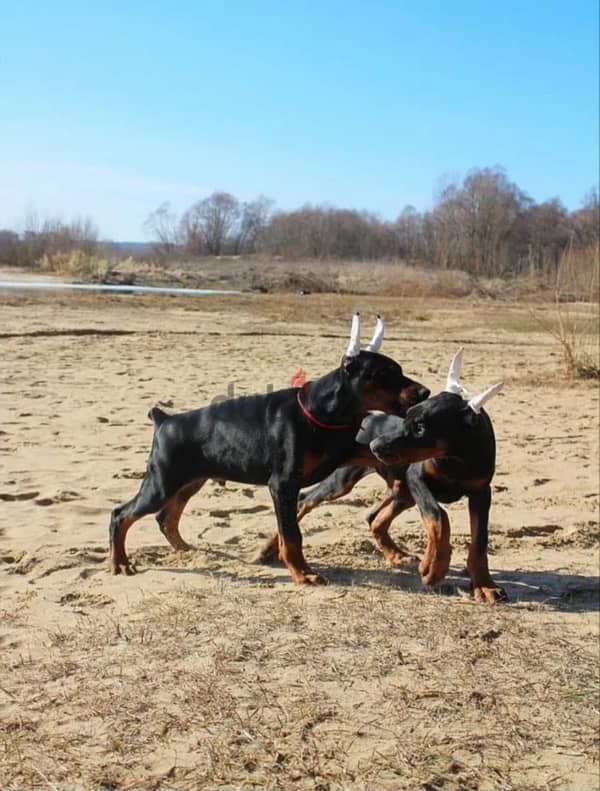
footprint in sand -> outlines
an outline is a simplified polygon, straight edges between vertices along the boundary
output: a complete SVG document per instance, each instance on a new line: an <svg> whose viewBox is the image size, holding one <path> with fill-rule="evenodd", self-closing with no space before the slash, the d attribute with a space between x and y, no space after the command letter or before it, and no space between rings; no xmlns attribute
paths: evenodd
<svg viewBox="0 0 600 791"><path fill-rule="evenodd" d="M120 473L118 472L113 474L113 479L143 479L145 472L143 471L138 471L126 470Z"/></svg>
<svg viewBox="0 0 600 791"><path fill-rule="evenodd" d="M60 597L58 601L59 605L73 607L75 611L79 610L83 607L102 607L114 603L114 599L107 595L101 594L70 592Z"/></svg>
<svg viewBox="0 0 600 791"><path fill-rule="evenodd" d="M532 537L551 535L556 532L561 530L561 526L553 524L549 524L545 525L537 525L523 526L519 528L508 529L506 532L506 536L511 538Z"/></svg>
<svg viewBox="0 0 600 791"><path fill-rule="evenodd" d="M3 557L12 567L8 569L8 573L30 576L35 569L36 575L31 579L38 580L57 572L71 569L88 564L94 564L97 568L87 568L87 576L97 572L100 564L104 564L106 557L106 547L93 547L85 548L74 547L63 551L54 551L54 555L20 552L9 551ZM39 550L47 550L46 546ZM85 567L81 572L86 572Z"/></svg>
<svg viewBox="0 0 600 791"><path fill-rule="evenodd" d="M0 555L0 561L1 561L7 564L17 564L22 560L26 553L24 550L16 551L9 550Z"/></svg>
<svg viewBox="0 0 600 791"><path fill-rule="evenodd" d="M66 551L69 555L74 557L83 562L102 563L106 560L107 549L103 546L96 546L94 547L86 547L82 548L74 547L68 548Z"/></svg>
<svg viewBox="0 0 600 791"><path fill-rule="evenodd" d="M35 500L35 504L41 506L48 506L64 502L70 502L74 500L81 499L81 495L79 493L67 490L58 492L54 497L43 497Z"/></svg>
<svg viewBox="0 0 600 791"><path fill-rule="evenodd" d="M209 516L220 518L227 518L233 514L251 514L271 510L267 505L256 505L254 506L238 508L220 509L213 509L209 511Z"/></svg>
<svg viewBox="0 0 600 791"><path fill-rule="evenodd" d="M30 500L35 498L39 496L39 491L34 491L32 492L18 493L14 494L10 493L0 493L0 500L8 502L19 501L23 501Z"/></svg>

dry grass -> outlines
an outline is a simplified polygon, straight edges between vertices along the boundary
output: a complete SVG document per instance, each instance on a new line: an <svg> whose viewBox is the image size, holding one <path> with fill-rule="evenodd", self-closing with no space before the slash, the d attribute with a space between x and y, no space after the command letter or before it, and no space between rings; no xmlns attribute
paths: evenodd
<svg viewBox="0 0 600 791"><path fill-rule="evenodd" d="M552 299L552 289L546 280L527 277L497 278L477 278L463 271L435 269L400 260L378 261L288 261L257 256L209 258L193 260L137 260L130 258L119 260L75 251L67 254L58 253L44 256L39 265L41 270L84 281L175 287L232 289L267 294L334 294L383 296L401 298L431 298L454 299L471 297L504 301L522 299L537 301ZM576 283L573 287L579 295L582 284Z"/></svg>
<svg viewBox="0 0 600 791"><path fill-rule="evenodd" d="M25 653L4 670L0 694L4 699L0 772L5 790L39 787L133 788L396 789L560 789L589 787L589 771L597 754L597 650L552 622L551 615L520 608L489 610L463 600L391 590L329 588L318 592L212 582L203 590L180 589L167 598L147 600L120 621L89 614L84 602L76 628L44 635L33 659Z"/></svg>
<svg viewBox="0 0 600 791"><path fill-rule="evenodd" d="M67 253L60 253L44 254L38 263L39 270L46 273L55 273L65 278L79 280L86 282L103 282L117 262L78 250L74 250Z"/></svg>
<svg viewBox="0 0 600 791"><path fill-rule="evenodd" d="M561 351L565 372L569 378L600 379L600 261L597 249L595 257L586 256L582 257L578 252L567 249L557 274L554 298L554 310L550 319L543 317L538 310L534 311L534 316L545 331L555 339Z"/></svg>

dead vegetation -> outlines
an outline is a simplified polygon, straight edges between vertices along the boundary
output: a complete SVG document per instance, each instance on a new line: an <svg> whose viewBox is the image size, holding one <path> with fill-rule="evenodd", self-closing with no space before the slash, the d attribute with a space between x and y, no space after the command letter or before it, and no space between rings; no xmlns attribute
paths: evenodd
<svg viewBox="0 0 600 791"><path fill-rule="evenodd" d="M565 373L569 378L600 379L600 252L597 248L595 257L583 256L569 247L565 252L557 272L554 294L554 310L549 319L542 316L538 310L534 310L534 315L541 326L557 343L561 351Z"/></svg>
<svg viewBox="0 0 600 791"><path fill-rule="evenodd" d="M183 588L165 597L147 599L122 619L91 615L84 601L73 629L43 632L31 655L25 650L5 668L0 693L3 699L1 771L4 789L47 787L198 789L202 788L393 789L590 788L597 747L597 651L544 614L522 608L488 610L462 600L390 590L332 588L311 592L226 584L216 580L202 591Z"/></svg>
<svg viewBox="0 0 600 791"><path fill-rule="evenodd" d="M259 255L208 257L200 259L152 259L114 258L99 249L95 251L76 250L46 253L37 262L35 270L73 282L164 287L229 289L258 294L316 295L320 294L353 295L372 295L405 299L476 299L506 302L525 300L533 302L553 302L556 288L548 278L530 274L510 277L484 277L456 269L434 268L410 261L395 259L379 261L291 261ZM585 287L579 274L568 299L590 300L590 289ZM589 269L589 258L576 251L572 254Z"/></svg>

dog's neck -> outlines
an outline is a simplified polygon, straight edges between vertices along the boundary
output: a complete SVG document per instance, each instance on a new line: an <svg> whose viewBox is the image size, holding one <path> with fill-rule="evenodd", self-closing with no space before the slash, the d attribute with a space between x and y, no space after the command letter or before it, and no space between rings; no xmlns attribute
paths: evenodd
<svg viewBox="0 0 600 791"><path fill-rule="evenodd" d="M456 466L461 472L461 477L466 474L470 477L483 477L494 474L496 450L493 427L487 415L482 415L480 419L481 423L471 432L462 432L450 439L447 458L437 460L436 464L441 470L448 471Z"/></svg>
<svg viewBox="0 0 600 791"><path fill-rule="evenodd" d="M338 369L308 384L300 393L301 400L306 409L318 420L324 424L332 425L347 424L353 428L360 422L363 412L361 405L345 378L343 372Z"/></svg>

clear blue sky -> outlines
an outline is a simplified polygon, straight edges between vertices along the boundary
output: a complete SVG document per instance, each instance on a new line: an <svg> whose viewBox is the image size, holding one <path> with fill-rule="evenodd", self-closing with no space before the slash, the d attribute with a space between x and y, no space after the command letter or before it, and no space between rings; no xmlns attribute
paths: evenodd
<svg viewBox="0 0 600 791"><path fill-rule="evenodd" d="M512 179L538 202L558 195L570 209L577 208L586 192L598 182L598 0L273 0L131 0L92 2L0 0L0 227L19 227L27 210L34 208L41 215L91 215L106 238L143 239L142 223L149 212L168 199L178 212L218 188L246 200L264 193L285 210L311 201L367 209L393 219L407 203L421 210L431 207L440 177L461 177L472 167L502 165Z"/></svg>

